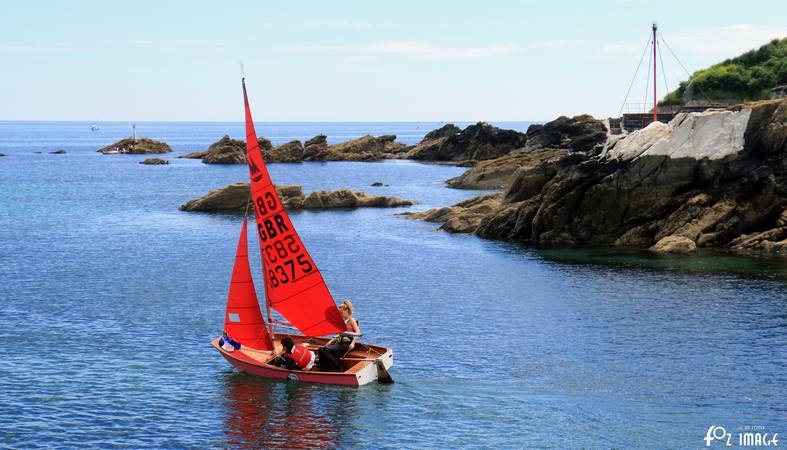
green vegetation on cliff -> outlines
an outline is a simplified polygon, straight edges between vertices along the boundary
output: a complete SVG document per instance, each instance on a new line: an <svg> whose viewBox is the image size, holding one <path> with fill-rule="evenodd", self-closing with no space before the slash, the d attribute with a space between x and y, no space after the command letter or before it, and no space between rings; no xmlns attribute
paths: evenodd
<svg viewBox="0 0 787 450"><path fill-rule="evenodd" d="M715 101L731 100L746 101L766 99L770 97L770 89L778 85L787 84L787 38L774 40L758 49L747 52L737 57L729 59L705 69L698 70L692 74L689 80L681 82L677 90L670 93L662 100L660 104L679 104L683 102L683 96L691 81L693 84L693 97L698 100L703 100L707 99Z"/></svg>

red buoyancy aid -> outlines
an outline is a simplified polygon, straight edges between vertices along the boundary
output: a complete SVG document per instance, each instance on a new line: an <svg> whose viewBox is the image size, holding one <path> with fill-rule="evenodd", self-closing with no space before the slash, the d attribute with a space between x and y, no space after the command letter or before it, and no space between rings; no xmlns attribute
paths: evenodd
<svg viewBox="0 0 787 450"><path fill-rule="evenodd" d="M307 347L301 344L295 344L292 349L290 356L296 363L301 369L306 368L309 364L314 356L311 351L309 351Z"/></svg>

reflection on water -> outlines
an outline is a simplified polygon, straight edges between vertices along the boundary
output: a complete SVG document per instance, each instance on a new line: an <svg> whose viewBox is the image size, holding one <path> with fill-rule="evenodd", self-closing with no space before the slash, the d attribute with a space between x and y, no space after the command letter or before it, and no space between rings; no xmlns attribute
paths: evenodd
<svg viewBox="0 0 787 450"><path fill-rule="evenodd" d="M721 273L768 278L776 280L787 281L787 257L780 255L751 255L747 257L719 249L703 249L691 254L661 254L638 248L603 247L597 248L590 247L586 248L556 248L539 250L539 255L545 259L565 264L577 264L581 265L594 264L611 267L666 270L683 272L710 273Z"/></svg>
<svg viewBox="0 0 787 450"><path fill-rule="evenodd" d="M224 423L224 430L228 445L255 448L336 448L339 444L339 425L337 418L342 414L343 397L347 397L348 393L341 390L330 392L315 389L315 387L295 382L290 383L273 381L234 372L224 374L223 378L226 394L226 407L227 413ZM331 404L326 408L326 402Z"/></svg>

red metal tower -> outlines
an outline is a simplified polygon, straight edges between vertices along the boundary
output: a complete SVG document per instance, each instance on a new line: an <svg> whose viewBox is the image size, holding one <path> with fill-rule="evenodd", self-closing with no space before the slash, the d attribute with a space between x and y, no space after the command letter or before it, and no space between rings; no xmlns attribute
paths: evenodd
<svg viewBox="0 0 787 450"><path fill-rule="evenodd" d="M657 23L653 22L652 26L653 38L652 36L653 42L653 99L654 103L653 112L653 122L657 121L657 69L656 71L657 63L656 65L657 58Z"/></svg>

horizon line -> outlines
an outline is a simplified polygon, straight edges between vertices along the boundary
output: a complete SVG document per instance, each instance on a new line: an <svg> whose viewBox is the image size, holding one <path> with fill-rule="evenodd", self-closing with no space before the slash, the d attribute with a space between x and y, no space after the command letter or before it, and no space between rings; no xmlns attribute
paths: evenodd
<svg viewBox="0 0 787 450"><path fill-rule="evenodd" d="M549 122L545 120L502 120L489 119L485 120L379 120L375 121L363 120L305 120L301 121L295 120L255 120L254 123L365 123L441 123L445 124L454 123L478 123L482 122L509 123L521 123L525 122L542 123ZM116 120L74 120L52 119L0 119L0 122L39 122L43 123L50 122L73 123L93 123L97 124L104 123L129 123L133 124L146 123L221 123L244 124L243 120L234 121L226 120Z"/></svg>

